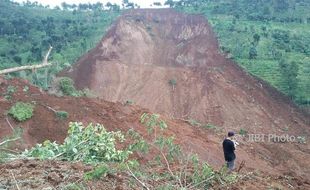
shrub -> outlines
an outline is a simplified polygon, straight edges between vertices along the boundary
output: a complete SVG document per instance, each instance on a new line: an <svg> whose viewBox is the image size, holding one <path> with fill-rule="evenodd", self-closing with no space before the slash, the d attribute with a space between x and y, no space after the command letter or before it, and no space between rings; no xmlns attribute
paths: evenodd
<svg viewBox="0 0 310 190"><path fill-rule="evenodd" d="M46 141L42 144L38 144L30 150L25 150L23 153L24 156L29 157L36 157L42 159L52 159L59 158L63 160L72 161L82 161L86 163L91 163L95 164L101 162L121 162L127 159L131 152L126 150L116 150L116 141L121 143L125 140L124 135L120 132L108 132L102 125L98 124L94 125L90 123L86 128L80 123L75 122L69 124L68 136L65 139L63 144L58 144L55 142Z"/></svg>
<svg viewBox="0 0 310 190"><path fill-rule="evenodd" d="M32 117L33 115L33 110L34 106L33 105L29 103L18 102L10 108L9 113L14 118L19 121L24 121Z"/></svg>
<svg viewBox="0 0 310 190"><path fill-rule="evenodd" d="M9 85L6 90L6 93L4 95L5 99L10 100L11 100L13 94L16 92L17 89L18 88L11 85Z"/></svg>
<svg viewBox="0 0 310 190"><path fill-rule="evenodd" d="M55 112L55 113L57 117L57 118L62 119L67 119L68 117L68 113L65 111L59 111Z"/></svg>
<svg viewBox="0 0 310 190"><path fill-rule="evenodd" d="M77 90L75 89L73 80L70 78L66 77L62 77L59 81L59 89L61 90L64 95L73 96L78 96Z"/></svg>

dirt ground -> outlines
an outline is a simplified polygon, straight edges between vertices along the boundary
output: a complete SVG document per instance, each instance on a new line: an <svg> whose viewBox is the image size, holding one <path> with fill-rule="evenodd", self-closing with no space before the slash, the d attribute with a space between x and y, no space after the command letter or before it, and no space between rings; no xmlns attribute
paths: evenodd
<svg viewBox="0 0 310 190"><path fill-rule="evenodd" d="M51 160L52 161L29 160L17 160L9 163L0 165L0 170L1 174L0 179L0 189L28 189L39 190L46 189L44 190L59 189L77 189L81 188L95 190L99 189L104 190L109 190L114 189L118 190L141 189L143 188L138 185L130 186L129 181L130 177L127 173L109 174L105 177L101 177L100 179L86 181L84 177L84 174L92 170L94 167L80 163L81 162L73 163ZM248 173L245 175L241 174L242 178L235 184L226 186L214 185L211 189L217 190L226 189L249 189L253 190L270 189L297 189L304 190L309 189L310 186L309 181L289 176L272 176L265 173Z"/></svg>
<svg viewBox="0 0 310 190"><path fill-rule="evenodd" d="M66 136L69 121L81 121L86 124L90 122L97 123L101 123L109 130L120 130L125 132L132 128L147 138L147 133L146 128L139 123L139 119L142 114L149 110L133 105L128 105L121 103L112 103L99 99L64 97L57 97L53 95L49 95L26 82L18 79L6 80L1 86L0 94L4 94L9 85L17 88L10 101L1 96L0 103L0 137L3 138L12 134L12 130L10 126L22 129L22 140L18 141L9 148L16 151L31 147L36 143L41 143L47 139L54 140L61 143ZM240 136L239 140L240 146L237 151L237 167L243 159L246 161L246 166L242 170L243 175L249 172L258 173L258 176L252 175L249 179L245 178L242 183L235 187L240 187L256 186L259 184L265 185L257 187L271 187L274 183L278 184L293 183L293 189L307 189L309 186L309 163L307 159L309 156L309 145L296 143L250 143ZM221 142L226 132L220 128L210 129L204 128L200 126L191 126L187 121L170 119L169 117L161 116L168 123L168 129L166 135L171 135L175 136L176 143L180 144L185 152L190 153L197 153L202 160L207 162L217 170L224 164ZM16 121L6 113L16 101L31 102L35 104L34 115L30 120L21 123ZM35 171L25 163L17 169L10 169L12 163L7 164L1 164L3 171L0 178L2 184L7 183L6 180L11 180L10 184L14 187L9 170L13 172L19 180L24 181L24 177ZM69 112L69 118L65 120L58 119L53 112L48 107L58 110ZM35 163L43 168L50 167L48 162L38 162ZM72 182L67 180L52 187L57 188L61 185L67 185ZM53 173L52 170L42 177L42 185L49 181L43 183L43 179L48 180L45 176ZM140 159L154 158L154 155L149 155ZM30 87L27 92L23 91L25 86ZM286 177L292 181L285 182ZM43 186L31 187L41 189ZM66 163L69 165L63 167L70 167L71 163ZM271 176L266 179L265 176ZM23 174L28 171L27 175Z"/></svg>
<svg viewBox="0 0 310 190"><path fill-rule="evenodd" d="M101 123L109 130L120 130L125 132L132 128L146 137L146 128L139 123L140 116L145 112L159 112L169 127L165 135L174 135L177 142L188 153L197 153L202 160L207 162L217 170L224 164L221 142L228 130L243 130L250 134L273 134L305 137L307 142L274 142L264 138L264 142L252 142L248 136L237 135L240 144L237 148L237 167L243 159L247 163L241 171L245 174L252 171L251 176L242 180L230 189L310 189L310 146L308 141L310 117L299 109L287 98L267 84L247 74L234 63L218 52L218 44L216 38L204 17L185 15L168 9L164 10L140 10L129 11L119 18L97 47L84 56L69 70L63 73L72 77L79 88L89 88L97 94L99 98L89 98L57 97L32 86L26 81L15 79L7 80L0 77L0 139L12 135L12 128L22 129L22 139L10 147L16 151L28 148L47 139L62 142L66 136L69 122L74 121ZM19 161L16 167L11 165L16 163L1 164L0 185L7 184L14 189L14 181L11 173L25 185L25 189L41 189L47 187L60 188L67 183L80 179L87 166L71 170L73 164L58 162ZM10 108L16 101L31 102L35 105L34 114L31 119L21 123L6 114ZM33 187L24 179L28 176L39 174L37 186ZM59 111L69 112L69 118L61 121L50 108ZM8 101L4 98L9 85L17 88ZM58 175L60 170L68 170L67 177ZM57 184L49 179L54 177L62 179ZM176 79L175 87L168 83L172 79ZM133 101L133 105L124 104L128 100ZM195 121L201 123L189 125L190 121ZM45 168L52 168L46 173L42 173ZM26 92L24 86L30 87Z"/></svg>

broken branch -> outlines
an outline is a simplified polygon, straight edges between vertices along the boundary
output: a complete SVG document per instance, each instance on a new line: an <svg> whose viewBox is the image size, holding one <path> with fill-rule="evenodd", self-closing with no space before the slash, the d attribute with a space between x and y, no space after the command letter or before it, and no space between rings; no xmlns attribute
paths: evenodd
<svg viewBox="0 0 310 190"><path fill-rule="evenodd" d="M42 64L34 65L29 65L18 67L11 68L2 70L0 70L0 75L14 72L25 70L38 69L44 67L51 66L52 64L47 61L49 56L52 49L51 45L46 55L43 60Z"/></svg>
<svg viewBox="0 0 310 190"><path fill-rule="evenodd" d="M6 143L20 139L20 137L16 137L18 138L10 139L6 140L0 143L0 146Z"/></svg>
<svg viewBox="0 0 310 190"><path fill-rule="evenodd" d="M6 117L6 120L8 124L14 133L14 128L13 127L9 121L8 117Z"/></svg>
<svg viewBox="0 0 310 190"><path fill-rule="evenodd" d="M150 190L142 181L137 178L135 174L131 171L127 163L126 165L128 170L131 176L135 178L133 179L136 179L145 189Z"/></svg>

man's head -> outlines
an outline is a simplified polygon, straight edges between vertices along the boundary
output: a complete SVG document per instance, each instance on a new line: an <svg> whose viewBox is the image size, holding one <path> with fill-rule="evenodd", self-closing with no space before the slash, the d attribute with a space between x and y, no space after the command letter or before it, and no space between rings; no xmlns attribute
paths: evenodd
<svg viewBox="0 0 310 190"><path fill-rule="evenodd" d="M234 136L234 132L233 131L229 131L228 133L228 137L233 137Z"/></svg>

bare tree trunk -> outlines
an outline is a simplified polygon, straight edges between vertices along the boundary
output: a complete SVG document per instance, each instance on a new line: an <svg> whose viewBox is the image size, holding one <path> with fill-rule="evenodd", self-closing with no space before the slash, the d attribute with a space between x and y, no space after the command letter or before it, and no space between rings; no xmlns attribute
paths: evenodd
<svg viewBox="0 0 310 190"><path fill-rule="evenodd" d="M14 72L20 71L24 70L37 69L44 67L50 66L53 64L49 63L48 62L48 58L52 49L51 45L46 55L43 60L42 64L34 65L29 65L25 66L17 67L1 70L0 71L0 75L1 75Z"/></svg>

